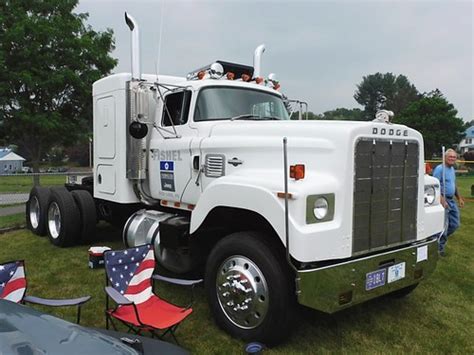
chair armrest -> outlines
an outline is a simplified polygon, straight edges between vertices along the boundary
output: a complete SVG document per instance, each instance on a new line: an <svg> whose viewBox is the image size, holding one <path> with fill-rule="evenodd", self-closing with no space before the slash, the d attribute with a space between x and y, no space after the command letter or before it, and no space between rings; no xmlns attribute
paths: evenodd
<svg viewBox="0 0 474 355"><path fill-rule="evenodd" d="M105 287L105 289L106 294L117 304L120 305L131 305L134 303L125 297L115 289L113 287L109 286Z"/></svg>
<svg viewBox="0 0 474 355"><path fill-rule="evenodd" d="M87 296L78 298L70 299L48 299L32 296L24 296L23 301L35 304L55 307L68 306L79 306L85 303L91 299L91 296Z"/></svg>
<svg viewBox="0 0 474 355"><path fill-rule="evenodd" d="M193 286L202 282L203 282L203 279L189 280L173 278L162 276L158 274L155 274L152 276L154 280L159 280L178 285L189 286Z"/></svg>

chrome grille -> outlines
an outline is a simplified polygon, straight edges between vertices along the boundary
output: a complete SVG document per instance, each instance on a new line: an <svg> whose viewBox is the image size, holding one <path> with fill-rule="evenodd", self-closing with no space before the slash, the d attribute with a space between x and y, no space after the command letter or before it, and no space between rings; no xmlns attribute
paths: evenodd
<svg viewBox="0 0 474 355"><path fill-rule="evenodd" d="M220 177L225 175L225 156L220 154L207 154L205 157L205 170L204 172L206 177Z"/></svg>
<svg viewBox="0 0 474 355"><path fill-rule="evenodd" d="M419 148L417 142L408 140L361 139L356 143L355 156L354 201L353 226L353 254L360 254L405 243L416 239L417 213L418 170L419 166Z"/></svg>

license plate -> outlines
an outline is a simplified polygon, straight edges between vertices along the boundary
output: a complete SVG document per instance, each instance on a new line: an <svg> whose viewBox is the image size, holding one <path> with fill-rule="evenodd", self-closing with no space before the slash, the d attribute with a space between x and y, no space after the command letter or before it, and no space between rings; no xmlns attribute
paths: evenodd
<svg viewBox="0 0 474 355"><path fill-rule="evenodd" d="M366 274L366 282L365 289L367 290L371 290L378 287L385 285L386 273L386 269L382 269Z"/></svg>
<svg viewBox="0 0 474 355"><path fill-rule="evenodd" d="M404 278L405 276L405 262L403 262L389 267L388 269L387 280L388 284Z"/></svg>

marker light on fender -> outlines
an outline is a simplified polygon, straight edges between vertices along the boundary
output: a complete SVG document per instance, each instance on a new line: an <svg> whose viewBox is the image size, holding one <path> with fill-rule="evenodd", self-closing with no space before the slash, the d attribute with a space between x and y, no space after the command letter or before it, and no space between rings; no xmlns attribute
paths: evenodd
<svg viewBox="0 0 474 355"><path fill-rule="evenodd" d="M291 165L290 168L290 178L297 180L303 179L305 176L305 165L303 164L298 164L296 165Z"/></svg>

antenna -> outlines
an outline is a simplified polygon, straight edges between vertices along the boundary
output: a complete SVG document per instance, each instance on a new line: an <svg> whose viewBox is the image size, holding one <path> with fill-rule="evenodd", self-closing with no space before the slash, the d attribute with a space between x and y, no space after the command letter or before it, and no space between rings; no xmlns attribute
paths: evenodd
<svg viewBox="0 0 474 355"><path fill-rule="evenodd" d="M156 70L157 82L158 80L158 75L159 71L161 54L162 40L163 29L164 15L164 6L165 0L162 0L161 3L161 11L160 22L159 37L158 50L156 64Z"/></svg>

